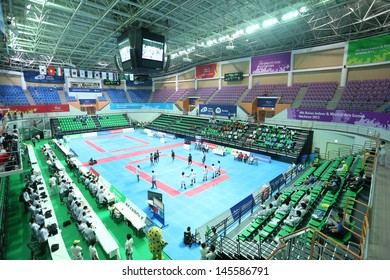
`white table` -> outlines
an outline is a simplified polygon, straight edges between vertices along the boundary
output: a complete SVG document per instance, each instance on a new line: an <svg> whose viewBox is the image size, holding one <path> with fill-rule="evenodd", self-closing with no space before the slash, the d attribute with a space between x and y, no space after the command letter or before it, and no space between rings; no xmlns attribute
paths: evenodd
<svg viewBox="0 0 390 280"><path fill-rule="evenodd" d="M97 241L99 242L104 250L109 256L111 258L117 255L117 259L120 259L119 247L115 240L109 232L103 223L93 210L93 209L83 195L77 186L73 184L73 188L75 193L75 196L80 199L80 200L83 205L87 205L89 210L90 210L89 214L92 218L91 222L94 228L95 233ZM65 178L72 181L66 172L65 173Z"/></svg>
<svg viewBox="0 0 390 280"><path fill-rule="evenodd" d="M36 164L38 162L35 154L33 146L31 144L27 144L28 153L31 164Z"/></svg>
<svg viewBox="0 0 390 280"><path fill-rule="evenodd" d="M184 144L183 146L184 150L191 150L191 144Z"/></svg>
<svg viewBox="0 0 390 280"><path fill-rule="evenodd" d="M71 260L69 255L59 228L58 222L56 218L55 212L49 195L49 191L45 182L42 176L37 176L37 179L42 179L40 180L44 183L37 186L40 188L43 187L43 190L39 190L38 193L45 192L47 195L47 197L43 199L39 199L42 207L43 213L50 210L52 215L50 218L45 218L45 225L47 226L51 224L57 224L58 232L56 235L48 237L48 243L50 252L53 260ZM59 248L56 252L51 252L51 246L55 244L59 244Z"/></svg>
<svg viewBox="0 0 390 280"><path fill-rule="evenodd" d="M63 152L65 156L72 156L74 155L70 152L69 148L66 147L60 143L57 139L53 139L53 141L58 148Z"/></svg>
<svg viewBox="0 0 390 280"><path fill-rule="evenodd" d="M226 152L226 150L217 148L215 148L214 150L213 148L213 153L221 156L225 156Z"/></svg>
<svg viewBox="0 0 390 280"><path fill-rule="evenodd" d="M141 230L146 227L146 226L145 222L140 219L130 208L126 206L126 204L122 202L119 202L115 204L115 208L123 215L125 219L129 221L131 224L137 231L136 230L138 237L139 235L140 230Z"/></svg>

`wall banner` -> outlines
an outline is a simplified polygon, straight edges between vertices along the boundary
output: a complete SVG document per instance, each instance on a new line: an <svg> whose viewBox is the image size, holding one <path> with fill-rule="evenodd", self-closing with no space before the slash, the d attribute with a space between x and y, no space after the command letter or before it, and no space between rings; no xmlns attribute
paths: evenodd
<svg viewBox="0 0 390 280"><path fill-rule="evenodd" d="M290 71L291 56L291 52L284 52L286 53L281 53L264 55L260 56L252 57L251 60L251 73L254 74L264 73L279 72L285 72Z"/></svg>

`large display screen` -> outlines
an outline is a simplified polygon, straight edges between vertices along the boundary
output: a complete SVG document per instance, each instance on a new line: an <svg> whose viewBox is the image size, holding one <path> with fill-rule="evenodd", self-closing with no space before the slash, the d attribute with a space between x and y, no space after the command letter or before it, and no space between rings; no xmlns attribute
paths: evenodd
<svg viewBox="0 0 390 280"><path fill-rule="evenodd" d="M123 41L118 43L118 46L120 54L121 60L122 62L129 61L131 59L130 50L130 44L128 39L126 39Z"/></svg>
<svg viewBox="0 0 390 280"><path fill-rule="evenodd" d="M163 62L164 52L164 43L162 42L157 41L145 38L142 38L142 59L146 59Z"/></svg>

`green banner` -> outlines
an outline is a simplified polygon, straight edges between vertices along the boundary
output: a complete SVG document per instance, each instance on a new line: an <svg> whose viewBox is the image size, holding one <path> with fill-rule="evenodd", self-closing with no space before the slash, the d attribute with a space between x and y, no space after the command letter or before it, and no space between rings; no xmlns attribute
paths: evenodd
<svg viewBox="0 0 390 280"><path fill-rule="evenodd" d="M117 201L125 202L126 198L115 186L111 185L110 190L110 192L114 194L115 195L117 199L116 201L119 202Z"/></svg>
<svg viewBox="0 0 390 280"><path fill-rule="evenodd" d="M359 40L349 42L348 49L347 61L347 65L354 65L376 63L381 62L390 61L390 34L380 36Z"/></svg>

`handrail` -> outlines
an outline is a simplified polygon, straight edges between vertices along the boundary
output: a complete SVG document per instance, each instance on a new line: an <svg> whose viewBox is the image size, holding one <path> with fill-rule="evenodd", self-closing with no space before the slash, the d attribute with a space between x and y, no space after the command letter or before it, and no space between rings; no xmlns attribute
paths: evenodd
<svg viewBox="0 0 390 280"><path fill-rule="evenodd" d="M363 260L364 248L369 227L368 215L369 215L369 205L359 201L351 197L347 197L345 205L343 219L343 227L348 231L359 239L359 254L355 253L343 244L336 241L330 237L310 226L298 230L283 237L280 237L278 247L267 259L272 259L283 250L287 249L288 242L293 239L309 232L313 233L310 244L310 254L309 258L313 260L316 255L319 259L323 259L322 254L316 253L315 249L319 248L322 253L326 252L331 254L338 258L343 259L336 255L327 248L324 244L336 244L342 251L358 260ZM352 210L356 213L363 215L363 220L354 215L349 218L361 223L361 228L358 227L359 224L354 224L353 228L345 227L344 223L347 219L347 210ZM367 210L362 211L354 207L349 207L349 200L361 206ZM306 241L309 237L307 237Z"/></svg>

